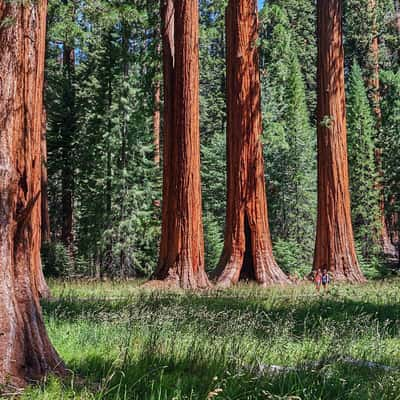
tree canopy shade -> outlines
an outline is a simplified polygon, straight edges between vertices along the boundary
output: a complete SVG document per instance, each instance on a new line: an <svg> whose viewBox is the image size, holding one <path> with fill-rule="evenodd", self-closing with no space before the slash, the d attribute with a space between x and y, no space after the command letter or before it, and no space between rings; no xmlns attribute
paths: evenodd
<svg viewBox="0 0 400 400"><path fill-rule="evenodd" d="M318 0L317 5L318 70L317 79L317 119L318 141L318 210L316 239L314 261L314 269L323 268L328 268L337 280L345 280L355 282L363 282L364 278L357 260L351 219L348 164L347 157L347 138L345 106L344 58L342 28L342 0Z"/></svg>
<svg viewBox="0 0 400 400"><path fill-rule="evenodd" d="M218 285L227 286L237 283L240 277L253 279L262 284L287 283L288 279L278 266L273 256L268 219L262 145L260 140L262 125L260 97L261 91L259 73L257 39L258 20L256 0L229 0L226 15L227 59L227 203L224 249L217 269Z"/></svg>
<svg viewBox="0 0 400 400"><path fill-rule="evenodd" d="M40 379L50 371L64 373L64 367L48 338L42 317L39 296L46 294L47 288L42 275L40 258L41 180L41 146L44 63L46 15L46 1L41 0L34 2L10 2L0 1L0 133L0 314L0 384L13 384L22 385L28 381Z"/></svg>

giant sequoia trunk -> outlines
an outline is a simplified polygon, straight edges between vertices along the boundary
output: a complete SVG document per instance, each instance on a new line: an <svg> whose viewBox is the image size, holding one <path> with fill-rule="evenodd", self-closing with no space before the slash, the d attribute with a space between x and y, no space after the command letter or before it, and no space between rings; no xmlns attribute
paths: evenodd
<svg viewBox="0 0 400 400"><path fill-rule="evenodd" d="M262 128L261 122L260 91L257 42L257 33L258 25L256 0L230 0L227 8L226 19L227 53L227 195L227 207L224 250L217 270L219 286L229 286L238 282L239 278L253 279L262 284L287 283L288 279L278 266L273 256L268 220L262 145L260 139Z"/></svg>
<svg viewBox="0 0 400 400"><path fill-rule="evenodd" d="M162 234L160 249L159 265L154 278L166 281L166 283L186 288L208 287L209 283L204 268L204 254L200 173L199 97L198 20L198 2L194 0L166 0L162 5L163 25L162 29L164 89L164 156L162 220Z"/></svg>
<svg viewBox="0 0 400 400"><path fill-rule="evenodd" d="M41 234L40 229L41 209L40 204L41 174L42 93L44 69L46 2L42 0L34 2L7 2L0 0L0 7L0 102L0 281L0 384L9 384L23 385L29 381L39 379L51 371L64 372L64 368L46 333L39 302L39 292L43 290L44 280L41 272L40 249Z"/></svg>
<svg viewBox="0 0 400 400"><path fill-rule="evenodd" d="M364 278L357 261L351 222L347 150L347 140L345 104L344 69L344 60L342 36L342 0L318 0L317 4L318 26L318 68L317 85L318 163L318 208L317 227L314 268L327 268L337 280L345 280L353 282L362 282Z"/></svg>
<svg viewBox="0 0 400 400"><path fill-rule="evenodd" d="M369 10L372 16L372 39L370 44L368 64L369 68L368 87L376 122L376 129L378 133L377 142L377 146L375 150L375 159L378 176L378 180L376 185L380 193L380 241L384 254L395 257L397 252L395 247L392 243L389 235L387 222L385 216L385 208L383 179L384 177L382 163L382 149L380 145L382 142L381 133L382 117L380 101L379 59L379 44L376 18L377 20L377 7L376 0L369 0Z"/></svg>

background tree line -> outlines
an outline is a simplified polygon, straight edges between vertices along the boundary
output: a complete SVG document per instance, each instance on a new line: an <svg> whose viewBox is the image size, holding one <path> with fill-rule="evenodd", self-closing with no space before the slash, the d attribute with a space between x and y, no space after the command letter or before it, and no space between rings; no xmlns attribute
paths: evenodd
<svg viewBox="0 0 400 400"><path fill-rule="evenodd" d="M120 2L54 0L49 5L46 66L46 88L49 210L52 240L44 245L43 256L47 274L78 274L119 276L150 275L156 268L161 212L160 124L163 93L161 68L160 15L158 2L140 1L130 5ZM278 263L286 272L303 274L309 271L314 248L316 211L316 60L317 54L315 5L309 1L273 0L264 4L260 11L259 47L262 96L263 141L271 234ZM344 13L345 66L352 217L359 256L364 269L373 273L380 262L383 240L389 254L397 244L399 175L396 150L399 146L399 35L395 1L385 0L375 3L370 0L346 0ZM225 219L226 183L226 140L225 1L206 1L200 0L200 120L204 233L206 250L206 269L213 270L222 252ZM382 233L382 210L384 214L387 239ZM373 79L378 67L380 85L376 87ZM376 151L381 153L379 167L376 162ZM377 38L377 50L370 45Z"/></svg>

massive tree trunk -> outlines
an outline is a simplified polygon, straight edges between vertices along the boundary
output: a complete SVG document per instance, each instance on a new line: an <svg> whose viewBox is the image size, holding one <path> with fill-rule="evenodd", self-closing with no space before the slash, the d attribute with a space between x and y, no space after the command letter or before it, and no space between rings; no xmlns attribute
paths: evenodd
<svg viewBox="0 0 400 400"><path fill-rule="evenodd" d="M230 0L227 8L226 19L227 54L227 204L224 250L217 271L218 285L227 287L238 282L239 278L253 279L262 284L287 283L288 279L278 266L273 256L268 220L262 145L260 138L262 131L257 40L258 19L256 0Z"/></svg>
<svg viewBox="0 0 400 400"><path fill-rule="evenodd" d="M377 28L377 7L376 0L369 0L369 11L372 16L372 39L370 44L368 65L369 69L369 74L367 83L373 111L375 116L376 124L376 129L378 136L376 139L377 146L375 150L375 160L378 178L376 186L380 193L380 242L384 254L395 256L397 252L395 247L392 243L388 231L388 227L385 215L384 187L383 183L382 150L381 146L382 140L381 135L382 115L381 111L379 69L379 44Z"/></svg>
<svg viewBox="0 0 400 400"><path fill-rule="evenodd" d="M162 5L163 27L162 26L164 89L164 156L162 220L162 234L160 249L159 265L154 278L166 281L166 283L184 288L201 288L209 285L204 266L204 253L200 173L199 97L198 18L198 4L196 0L165 0Z"/></svg>
<svg viewBox="0 0 400 400"><path fill-rule="evenodd" d="M63 373L64 367L50 342L45 329L39 301L39 293L42 280L40 257L41 234L40 229L41 209L40 205L41 169L42 95L44 68L46 1L40 0L31 3L7 2L0 0L0 50L0 240L0 355L0 384L24 385L29 381L39 379L51 371Z"/></svg>
<svg viewBox="0 0 400 400"><path fill-rule="evenodd" d="M352 282L363 282L364 278L356 257L353 232L351 221L347 149L347 137L345 107L344 58L342 36L342 0L318 0L317 4L318 26L317 34L318 40L317 113L318 135L318 211L314 269L327 267L336 280L346 280Z"/></svg>

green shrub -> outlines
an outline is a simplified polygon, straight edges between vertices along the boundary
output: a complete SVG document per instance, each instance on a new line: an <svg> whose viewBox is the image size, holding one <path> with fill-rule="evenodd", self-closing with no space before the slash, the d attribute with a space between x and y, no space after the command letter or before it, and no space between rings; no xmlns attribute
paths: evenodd
<svg viewBox="0 0 400 400"><path fill-rule="evenodd" d="M379 254L377 246L370 251L371 255L367 257L363 255L363 244L356 240L356 251L357 257L360 267L364 274L367 279L376 279L381 278L389 273L389 270L386 268L385 263L384 256Z"/></svg>
<svg viewBox="0 0 400 400"><path fill-rule="evenodd" d="M48 242L43 244L41 250L42 266L45 277L66 277L70 273L73 268L73 263L71 257L66 248L62 243L58 242Z"/></svg>
<svg viewBox="0 0 400 400"><path fill-rule="evenodd" d="M214 270L218 263L223 249L223 236L219 222L215 219L211 213L206 213L204 217L204 225L205 247L205 262L207 271L211 271Z"/></svg>
<svg viewBox="0 0 400 400"><path fill-rule="evenodd" d="M306 262L304 256L304 251L301 245L295 242L281 239L278 239L274 244L273 251L274 249L274 255L277 262L281 269L286 273L292 275L296 274L302 277L308 274L311 270L311 265Z"/></svg>

